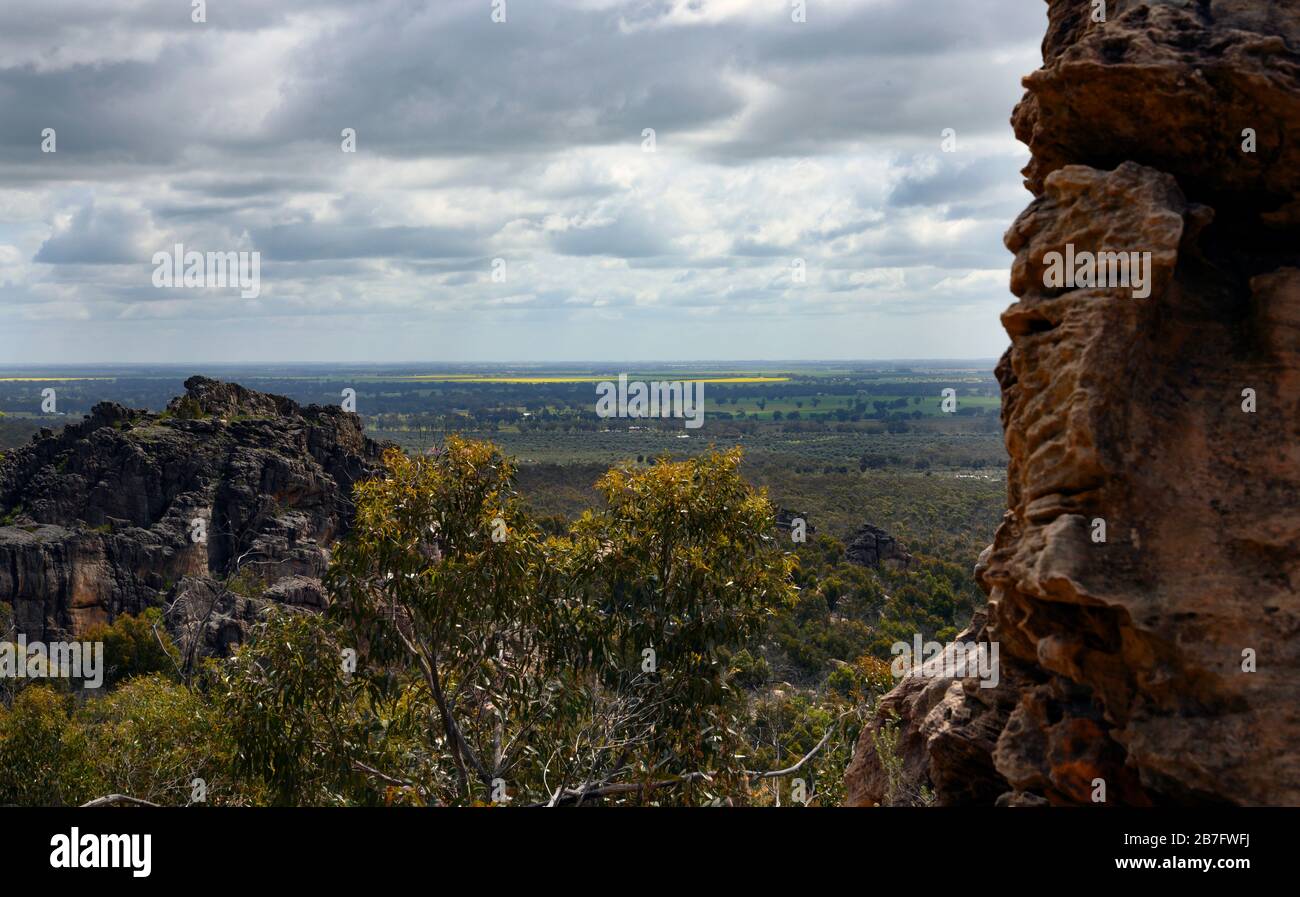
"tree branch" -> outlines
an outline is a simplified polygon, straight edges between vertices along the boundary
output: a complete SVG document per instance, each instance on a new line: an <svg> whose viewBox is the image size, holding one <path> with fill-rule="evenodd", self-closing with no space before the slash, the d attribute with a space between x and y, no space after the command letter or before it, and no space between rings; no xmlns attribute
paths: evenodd
<svg viewBox="0 0 1300 897"><path fill-rule="evenodd" d="M756 771L746 770L752 781L788 775L796 772L825 746L838 724L839 720L834 724L828 727L822 738L814 748L793 765L784 769L768 771Z"/></svg>
<svg viewBox="0 0 1300 897"><path fill-rule="evenodd" d="M534 807L558 806L570 803L579 803L587 799L615 795L649 792L658 788L679 785L708 778L703 772L693 772L680 777L646 783L622 783L567 790L561 795L553 796L549 802L528 805Z"/></svg>
<svg viewBox="0 0 1300 897"><path fill-rule="evenodd" d="M82 807L88 807L109 806L121 804L159 808L160 805L149 801L122 794L111 794L106 796L100 797L80 805Z"/></svg>
<svg viewBox="0 0 1300 897"><path fill-rule="evenodd" d="M416 787L415 783L408 780L397 779L384 773L357 760L353 760L353 767L359 771L375 777L389 784L404 787Z"/></svg>

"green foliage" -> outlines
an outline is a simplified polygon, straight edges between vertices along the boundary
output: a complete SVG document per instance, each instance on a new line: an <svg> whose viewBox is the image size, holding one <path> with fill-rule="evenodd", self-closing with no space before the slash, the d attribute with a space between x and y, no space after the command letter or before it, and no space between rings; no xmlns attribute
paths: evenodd
<svg viewBox="0 0 1300 897"><path fill-rule="evenodd" d="M751 690L761 688L770 681L772 673L769 663L762 655L754 656L745 648L730 657L731 674L736 684L743 688Z"/></svg>
<svg viewBox="0 0 1300 897"><path fill-rule="evenodd" d="M872 732L872 742L879 763L886 776L886 786L884 801L886 806L933 806L935 798L930 789L923 785L918 791L908 786L904 768L904 761L899 751L900 735L896 716L887 720Z"/></svg>
<svg viewBox="0 0 1300 897"><path fill-rule="evenodd" d="M0 805L62 806L80 803L93 789L96 777L88 761L86 732L68 722L74 699L39 682L19 691L9 709L0 708Z"/></svg>
<svg viewBox="0 0 1300 897"><path fill-rule="evenodd" d="M41 681L19 691L9 709L0 707L0 803L47 806L77 805L111 793L122 793L160 804L182 805L190 802L196 779L203 779L208 791L203 798L210 803L251 803L263 800L233 772L230 727L209 698L178 683L153 675L136 677L105 696L82 701Z"/></svg>
<svg viewBox="0 0 1300 897"><path fill-rule="evenodd" d="M197 419L204 419L211 416L203 410L198 400L189 395L180 398L174 410L165 413L169 417L173 416L177 418L186 420Z"/></svg>
<svg viewBox="0 0 1300 897"><path fill-rule="evenodd" d="M180 653L165 628L161 609L149 608L138 616L122 614L111 625L101 624L90 628L83 638L90 642L104 642L105 686L138 676L152 674L175 677L181 661Z"/></svg>
<svg viewBox="0 0 1300 897"><path fill-rule="evenodd" d="M441 453L411 458L395 451L386 457L387 476L359 485L353 535L336 552L328 583L336 599L331 615L356 636L371 702L414 690L437 707L423 744L435 771L417 777L435 790L424 795L431 803L493 800L496 781L507 781L515 800L549 800L585 782L633 778L646 783L704 773L713 783L694 788L695 780L655 800L713 799L725 790L743 791L743 777L734 766L735 736L747 697L729 673L728 658L755 638L774 610L789 602L791 561L773 539L773 509L739 477L739 451L610 472L597 485L607 507L582 516L568 536L543 538L513 495L513 465L491 445L452 438ZM576 757L568 744L592 744Z"/></svg>
<svg viewBox="0 0 1300 897"><path fill-rule="evenodd" d="M356 486L357 513L351 537L336 550L327 582L335 598L332 613L357 638L363 671L375 701L394 697L394 686L411 685L394 672L410 674L436 706L427 735L427 753L454 769L455 794L429 794L430 801L485 799L527 745L521 734L548 711L548 682L563 655L580 656L562 606L546 600L544 593L554 594L554 567L544 559L541 533L524 514L512 490L513 464L491 444L452 439L438 454L409 457L394 449L385 456L386 475ZM425 778L441 781L441 771Z"/></svg>
<svg viewBox="0 0 1300 897"><path fill-rule="evenodd" d="M248 799L239 780L230 775L233 748L230 723L204 695L157 674L137 676L103 699L86 702L72 721L84 733L85 761L90 768L97 794L120 793L166 805L187 805L195 795L195 780L201 779L206 793L200 792L205 803L241 803Z"/></svg>
<svg viewBox="0 0 1300 897"><path fill-rule="evenodd" d="M843 800L843 777L859 733L864 709L831 693L821 696L780 687L757 699L745 732L750 753L749 762L755 769L780 771L798 767L788 774L756 780L751 795L751 802L764 805L792 805L800 802L794 790L796 778L803 784L803 804L809 806L836 806Z"/></svg>
<svg viewBox="0 0 1300 897"><path fill-rule="evenodd" d="M226 589L234 594L250 598L260 598L269 585L264 576L259 574L253 566L245 566L227 577L224 584Z"/></svg>
<svg viewBox="0 0 1300 897"><path fill-rule="evenodd" d="M892 658L891 647L896 640L910 643L917 632L926 640L950 641L966 625L982 597L965 567L918 552L908 570L872 569L848 562L841 541L820 533L815 538L797 548L799 564L794 581L802 588L797 603L787 612L778 614L770 629L769 660L794 680L806 685L824 682L837 664L852 662L866 653L886 661Z"/></svg>
<svg viewBox="0 0 1300 897"><path fill-rule="evenodd" d="M352 684L344 671L341 647L333 627L314 615L277 613L229 662L213 669L216 705L233 734L235 748L231 764L239 775L263 784L274 802L281 805L339 803L359 792L360 778L351 762L359 756L356 708Z"/></svg>
<svg viewBox="0 0 1300 897"><path fill-rule="evenodd" d="M739 474L741 452L732 449L678 462L661 460L649 468L613 470L596 485L608 505L603 512L585 514L574 527L579 580L584 588L585 607L600 622L608 687L618 690L645 688L645 702L654 707L652 732L641 752L644 769L679 773L706 769L734 777L735 733L746 695L729 677L725 653L752 642L774 611L790 603L793 560L782 552L774 537L774 512L765 495L753 491Z"/></svg>

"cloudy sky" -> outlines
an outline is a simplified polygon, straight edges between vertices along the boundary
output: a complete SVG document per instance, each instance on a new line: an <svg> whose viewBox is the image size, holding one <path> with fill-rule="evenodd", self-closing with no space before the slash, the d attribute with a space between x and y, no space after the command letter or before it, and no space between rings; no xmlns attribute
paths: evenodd
<svg viewBox="0 0 1300 897"><path fill-rule="evenodd" d="M1022 76L1037 67L1046 6L1033 0L806 0L806 22L793 21L791 0L505 0L505 23L494 22L492 0L207 0L206 23L194 23L191 0L4 0L0 5L0 364L156 361L648 360L992 357L1006 345L997 315L1010 301L1003 232L1028 200L1018 173L1028 157L1007 124ZM234 288L156 288L153 257L178 243L190 250L260 252L261 295L247 300ZM940 148L947 127L956 132L956 152ZM44 130L54 129L56 152L42 152ZM344 152L342 133L356 132L356 153Z"/></svg>

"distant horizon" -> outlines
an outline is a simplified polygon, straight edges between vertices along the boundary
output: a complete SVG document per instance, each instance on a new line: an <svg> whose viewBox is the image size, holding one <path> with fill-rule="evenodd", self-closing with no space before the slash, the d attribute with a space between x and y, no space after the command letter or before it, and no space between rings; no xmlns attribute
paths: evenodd
<svg viewBox="0 0 1300 897"><path fill-rule="evenodd" d="M973 356L967 357L822 358L729 359L723 358L672 359L668 358L612 359L573 359L558 361L541 361L526 359L490 359L467 361L400 360L390 361L200 361L185 362L165 361L93 361L69 363L18 363L0 364L0 372L10 370L48 370L54 368L176 368L343 367L405 368L409 367L526 366L554 368L577 365L631 368L641 365L670 365L682 367L704 365L822 365L863 364L915 365L922 364L956 365L997 364L999 356Z"/></svg>

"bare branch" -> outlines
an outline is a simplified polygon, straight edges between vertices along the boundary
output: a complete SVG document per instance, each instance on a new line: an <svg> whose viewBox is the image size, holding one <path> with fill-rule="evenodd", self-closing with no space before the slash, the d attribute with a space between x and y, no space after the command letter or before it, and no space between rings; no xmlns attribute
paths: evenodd
<svg viewBox="0 0 1300 897"><path fill-rule="evenodd" d="M377 778L389 784L404 787L417 787L414 782L408 780L398 779L384 773L357 760L353 760L352 764L355 769Z"/></svg>
<svg viewBox="0 0 1300 897"><path fill-rule="evenodd" d="M580 803L588 799L616 795L645 793L659 788L675 786L710 778L703 773L697 771L676 778L644 783L626 783L612 784L567 790L561 795L553 796L549 802L528 805L534 807L557 806L572 803Z"/></svg>
<svg viewBox="0 0 1300 897"><path fill-rule="evenodd" d="M125 804L134 806L159 807L160 805L149 801L122 794L112 794L100 797L80 805L82 807L89 807L108 806Z"/></svg>
<svg viewBox="0 0 1300 897"><path fill-rule="evenodd" d="M815 747L801 758L797 763L784 769L768 771L754 771L746 770L746 774L754 781L764 779L788 775L796 772L826 745L838 724L839 720L834 724L828 727L824 735Z"/></svg>

